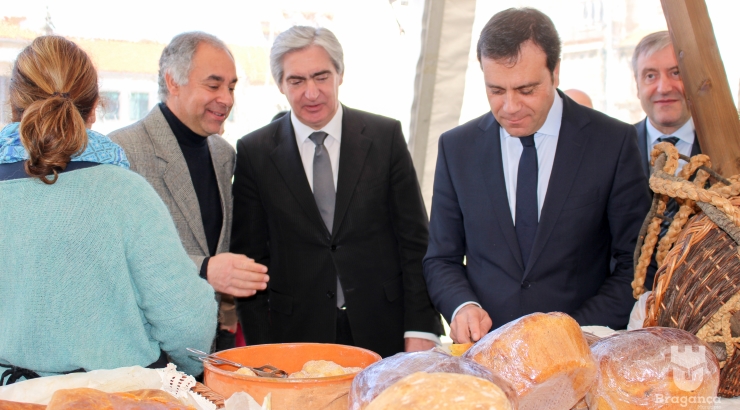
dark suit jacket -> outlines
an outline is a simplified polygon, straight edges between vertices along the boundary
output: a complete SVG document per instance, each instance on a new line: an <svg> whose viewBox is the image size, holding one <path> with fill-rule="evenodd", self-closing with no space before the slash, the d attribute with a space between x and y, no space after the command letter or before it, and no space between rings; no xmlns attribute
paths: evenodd
<svg viewBox="0 0 740 410"><path fill-rule="evenodd" d="M245 254L269 267L269 290L252 297L238 300L238 310L248 344L284 342L334 342L336 327L336 276L341 280L355 344L387 356L404 350L404 331L420 331L441 334L440 316L432 306L423 277L421 262L427 246L428 223L415 171L398 121L344 107L336 204L332 234L327 231L317 207L302 164L289 114L244 137L237 142L237 164L234 182L234 216L232 251Z"/></svg>
<svg viewBox="0 0 740 410"><path fill-rule="evenodd" d="M651 203L647 181L641 170L634 127L582 106L560 93L563 100L563 116L554 163L529 263L523 265L508 201L503 170L499 126L491 112L443 134L440 138L433 197L429 247L424 262L424 273L433 303L449 321L455 308L468 301L479 302L491 317L494 329L512 320L533 312L562 311L572 316L582 325L602 325L617 328L625 327L634 301L630 284L633 276L633 255L639 230ZM617 261L614 273L609 270L612 254Z"/></svg>
<svg viewBox="0 0 740 410"><path fill-rule="evenodd" d="M650 158L647 146L647 117L634 125L636 129L637 135L638 146L640 150L642 167L645 174L649 179L652 169L650 162ZM657 267L656 255L654 251L652 258L651 263L648 267L644 287L649 290L653 289L653 284L658 265ZM693 156L701 153L699 141L695 134L694 142L690 156Z"/></svg>

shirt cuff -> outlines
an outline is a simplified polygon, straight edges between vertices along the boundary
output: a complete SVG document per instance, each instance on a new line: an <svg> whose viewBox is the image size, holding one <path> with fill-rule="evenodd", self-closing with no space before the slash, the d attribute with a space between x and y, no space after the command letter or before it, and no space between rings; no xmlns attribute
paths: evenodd
<svg viewBox="0 0 740 410"><path fill-rule="evenodd" d="M416 338L429 340L435 343L436 345L441 346L441 342L439 337L432 333L416 331L406 331L404 334L404 338Z"/></svg>
<svg viewBox="0 0 740 410"><path fill-rule="evenodd" d="M200 270L199 276L205 280L207 281L207 268L210 257L205 257L201 265Z"/></svg>
<svg viewBox="0 0 740 410"><path fill-rule="evenodd" d="M454 319L459 310L465 306L468 305L472 304L478 306L479 308L483 308L482 307L479 303L471 301L470 301L462 304L456 308L452 315L450 323L454 322Z"/></svg>

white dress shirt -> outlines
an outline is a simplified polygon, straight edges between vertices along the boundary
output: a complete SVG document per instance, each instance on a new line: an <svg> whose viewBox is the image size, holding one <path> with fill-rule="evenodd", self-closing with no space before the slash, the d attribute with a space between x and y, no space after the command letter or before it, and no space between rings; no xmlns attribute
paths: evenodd
<svg viewBox="0 0 740 410"><path fill-rule="evenodd" d="M332 171L335 190L337 185L338 177L338 166L339 162L342 127L343 109L340 104L333 118L320 130L315 130L308 126L300 122L293 111L291 109L291 119L297 144L305 172L312 191L313 191L313 162L316 146L314 142L309 139L310 135L315 132L320 131L326 132L328 135L324 141L324 145L329 155Z"/></svg>
<svg viewBox="0 0 740 410"><path fill-rule="evenodd" d="M647 134L646 142L648 151L648 159L650 159L650 154L655 146L658 142L658 138L665 137L676 137L679 139L675 145L680 154L690 157L695 139L695 130L693 120L691 117L685 124L673 133L669 135L665 135L654 127L649 118L646 122ZM687 162L679 158L679 165L675 173L678 174L686 163Z"/></svg>
<svg viewBox="0 0 740 410"><path fill-rule="evenodd" d="M319 130L315 130L301 122L291 109L291 119L297 144L305 172L312 191L313 191L313 162L316 146L313 141L309 139L310 135L317 131L322 131L328 134L324 142L324 145L329 155L332 169L335 192L337 187L338 175L338 166L340 158L340 150L342 131L343 108L340 104L334 116L324 127ZM440 338L432 333L414 331L406 331L403 338L420 338L430 340L441 346Z"/></svg>
<svg viewBox="0 0 740 410"><path fill-rule="evenodd" d="M562 98L556 94L552 105L545 122L542 126L534 135L535 146L537 151L538 171L538 185L537 189L538 203L538 217L539 219L544 202L554 161L562 118L563 106ZM515 220L517 178L520 158L523 151L523 147L519 138L511 136L504 128L500 126L500 136L503 168L509 205L512 217L512 224Z"/></svg>
<svg viewBox="0 0 740 410"><path fill-rule="evenodd" d="M559 95L555 94L554 100L544 124L534 135L535 146L537 151L538 171L538 185L537 189L538 199L538 218L539 218L545 199L554 162L562 119L563 107L563 101ZM512 217L512 224L514 224L516 208L516 191L519 162L523 149L521 142L518 137L512 137L504 128L500 127L500 139L504 177L508 200ZM481 307L478 303L471 301L462 304L455 309L452 316L453 321L458 311L463 307L470 304L474 304Z"/></svg>

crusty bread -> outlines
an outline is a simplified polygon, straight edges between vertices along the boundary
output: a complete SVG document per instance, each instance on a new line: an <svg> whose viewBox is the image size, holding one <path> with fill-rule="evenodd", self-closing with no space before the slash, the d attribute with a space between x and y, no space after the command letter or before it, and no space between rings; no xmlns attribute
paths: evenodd
<svg viewBox="0 0 740 410"><path fill-rule="evenodd" d="M385 390L368 405L366 410L482 410L512 410L513 408L505 393L492 382L474 376L450 373L432 373L418 372L403 378Z"/></svg>
<svg viewBox="0 0 740 410"><path fill-rule="evenodd" d="M463 355L485 366L510 383L517 393L520 410L570 409L580 401L594 384L597 373L596 365L586 340L577 322L565 313L545 313L536 313L528 315L507 324L486 335Z"/></svg>
<svg viewBox="0 0 740 410"><path fill-rule="evenodd" d="M122 393L106 393L95 389L83 388L65 389L56 391L50 400L47 410L71 410L76 409L85 410L89 409L102 410L194 410L194 408L183 404L170 394L161 390L141 390Z"/></svg>
<svg viewBox="0 0 740 410"><path fill-rule="evenodd" d="M600 378L594 389L587 397L590 410L686 410L711 409L719 384L719 365L713 352L694 335L682 330L670 328L653 327L623 333L603 339L592 346L592 350L599 366Z"/></svg>
<svg viewBox="0 0 740 410"><path fill-rule="evenodd" d="M456 356L461 356L468 350L473 346L473 343L465 343L461 344L453 344L449 346L450 351L451 355Z"/></svg>
<svg viewBox="0 0 740 410"><path fill-rule="evenodd" d="M499 387L510 400L516 401L516 394L511 386L499 377L495 375L487 368L471 360L453 356L434 349L432 350L397 354L370 365L354 378L349 395L349 410L365 410L370 403L385 390L403 378L418 372L433 373L451 373L468 375L484 379L493 383Z"/></svg>
<svg viewBox="0 0 740 410"><path fill-rule="evenodd" d="M0 400L0 410L45 410L46 406L42 405L26 403L15 402L11 401Z"/></svg>

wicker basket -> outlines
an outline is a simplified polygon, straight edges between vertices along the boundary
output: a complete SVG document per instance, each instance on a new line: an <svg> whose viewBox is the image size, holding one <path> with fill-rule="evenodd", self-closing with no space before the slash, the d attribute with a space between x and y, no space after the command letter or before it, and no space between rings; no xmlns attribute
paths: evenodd
<svg viewBox="0 0 740 410"><path fill-rule="evenodd" d="M680 177L673 176L679 154L671 144L659 144L653 154L656 170L651 177L650 184L656 196L653 207L645 222L636 253L635 281L633 285L636 297L643 292L642 286L646 269L657 241L657 233L667 198L675 198L682 205L668 232L658 245L657 259L660 267L656 273L654 290L647 302L648 311L645 326L658 326L678 328L695 334L706 343L722 343L727 353L727 359L721 362L719 396L732 397L740 395L740 337L731 337L730 318L740 310L740 223L740 196L740 185L736 178L724 179L714 174L720 181L709 189L704 189L710 173L700 171L692 182L688 179L701 167L710 165L707 155L694 156L685 167ZM698 214L689 219L694 212Z"/></svg>

